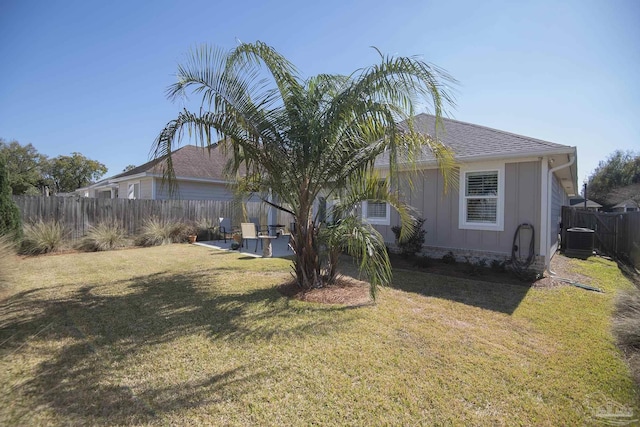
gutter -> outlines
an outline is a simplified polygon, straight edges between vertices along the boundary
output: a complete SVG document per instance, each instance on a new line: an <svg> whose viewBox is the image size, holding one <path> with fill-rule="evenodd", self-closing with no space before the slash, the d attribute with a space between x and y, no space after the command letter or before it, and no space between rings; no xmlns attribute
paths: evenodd
<svg viewBox="0 0 640 427"><path fill-rule="evenodd" d="M552 187L552 181L553 173L559 170L572 166L576 160L576 155L572 153L568 162L548 170L547 177L547 196L546 217L545 221L546 225L544 228L544 235L541 235L541 245L544 241L545 255L545 269L553 277L556 273L550 270L550 260L551 258L549 242L549 232L551 224Z"/></svg>
<svg viewBox="0 0 640 427"><path fill-rule="evenodd" d="M147 172L117 178L108 180L111 183L118 183L120 182L144 178L149 178L162 179L164 175L160 174L155 174ZM233 182L227 180L211 178L199 178L184 176L176 176L176 180L180 180L194 182L214 183L225 184L233 184Z"/></svg>
<svg viewBox="0 0 640 427"><path fill-rule="evenodd" d="M563 147L561 148L536 151L523 152L501 153L497 154L493 153L489 154L460 156L456 155L454 150L455 161L459 163L482 161L493 161L508 160L528 158L538 158L546 156L562 155L563 154L571 155L576 152L574 147ZM439 167L435 159L428 159L426 160L419 160L414 163L417 168L424 167ZM375 168L383 169L389 167L389 162L388 159L379 163L375 164ZM403 161L399 161L399 165L402 165Z"/></svg>

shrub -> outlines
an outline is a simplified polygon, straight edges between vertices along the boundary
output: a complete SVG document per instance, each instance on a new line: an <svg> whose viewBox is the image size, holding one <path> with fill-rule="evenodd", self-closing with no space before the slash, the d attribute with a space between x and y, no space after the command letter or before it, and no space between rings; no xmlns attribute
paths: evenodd
<svg viewBox="0 0 640 427"><path fill-rule="evenodd" d="M504 261L500 261L496 259L495 259L491 261L491 269L496 272L504 273L506 270L506 264Z"/></svg>
<svg viewBox="0 0 640 427"><path fill-rule="evenodd" d="M144 221L141 233L136 239L136 244L140 246L154 246L187 241L188 235L193 233L193 228L190 224L165 221L160 220L156 218L151 218Z"/></svg>
<svg viewBox="0 0 640 427"><path fill-rule="evenodd" d="M1 154L0 156L0 236L8 235L13 240L19 241L22 236L22 229L20 212L12 197L12 191L8 179L8 175L4 158Z"/></svg>
<svg viewBox="0 0 640 427"><path fill-rule="evenodd" d="M87 251L102 251L111 250L120 247L126 246L127 242L127 236L124 230L117 224L99 223L98 225L91 227L79 245L79 249Z"/></svg>
<svg viewBox="0 0 640 427"><path fill-rule="evenodd" d="M61 248L65 240L67 233L64 226L55 221L44 222L40 219L38 222L25 225L24 232L24 238L20 249L21 253L32 255L42 254L56 251Z"/></svg>
<svg viewBox="0 0 640 427"><path fill-rule="evenodd" d="M7 235L3 236L0 236L0 291L6 288L9 284L11 275L15 269L16 266L15 261L15 245L12 239Z"/></svg>
<svg viewBox="0 0 640 427"><path fill-rule="evenodd" d="M400 250L400 254L404 257L413 257L422 250L425 240L426 231L422 227L425 221L425 218L416 218L414 221L414 233L409 238L404 241L399 241L402 229L401 226L393 226L392 230L395 235L397 244Z"/></svg>
<svg viewBox="0 0 640 427"><path fill-rule="evenodd" d="M619 345L623 350L629 361L632 373L637 382L640 383L640 290L636 288L631 291L625 292L621 292L616 299L616 310L613 322L613 331Z"/></svg>
<svg viewBox="0 0 640 427"><path fill-rule="evenodd" d="M219 240L223 237L219 230L219 226L210 221L206 219L200 219L195 225L194 235L196 233L198 241L211 240Z"/></svg>
<svg viewBox="0 0 640 427"><path fill-rule="evenodd" d="M456 259L455 256L452 251L449 251L447 254L443 255L442 259L443 263L448 264L454 264L456 263Z"/></svg>
<svg viewBox="0 0 640 427"><path fill-rule="evenodd" d="M206 229L200 228L198 232L198 240L222 240L224 236L220 230L220 226L215 225L211 227Z"/></svg>

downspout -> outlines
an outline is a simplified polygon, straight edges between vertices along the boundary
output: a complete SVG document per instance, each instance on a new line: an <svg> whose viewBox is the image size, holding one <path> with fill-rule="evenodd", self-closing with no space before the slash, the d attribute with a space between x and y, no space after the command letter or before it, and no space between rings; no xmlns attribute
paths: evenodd
<svg viewBox="0 0 640 427"><path fill-rule="evenodd" d="M556 273L550 270L550 260L551 258L549 240L549 232L551 225L552 192L552 181L553 173L557 171L571 166L575 163L576 157L575 155L570 155L569 162L558 166L548 170L547 183L547 201L546 224L546 235L541 237L541 244L544 240L545 248L545 269L553 277Z"/></svg>

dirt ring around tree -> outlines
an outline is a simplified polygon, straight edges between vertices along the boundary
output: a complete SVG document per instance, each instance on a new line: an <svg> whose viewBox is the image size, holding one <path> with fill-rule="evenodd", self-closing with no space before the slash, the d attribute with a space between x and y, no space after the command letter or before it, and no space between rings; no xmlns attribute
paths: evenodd
<svg viewBox="0 0 640 427"><path fill-rule="evenodd" d="M357 307L371 305L373 301L370 294L370 287L369 283L344 275L338 275L334 284L325 287L308 290L301 289L293 280L278 287L278 291L285 296L302 301L315 303L344 305L350 307Z"/></svg>

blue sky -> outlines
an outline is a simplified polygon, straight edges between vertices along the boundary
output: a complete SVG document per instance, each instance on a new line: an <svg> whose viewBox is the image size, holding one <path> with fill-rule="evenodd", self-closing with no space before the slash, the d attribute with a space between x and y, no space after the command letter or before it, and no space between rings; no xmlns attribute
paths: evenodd
<svg viewBox="0 0 640 427"><path fill-rule="evenodd" d="M238 42L261 40L275 47L308 76L320 73L349 73L378 61L373 45L386 54L417 55L442 67L460 81L453 118L559 143L578 147L579 183L615 149L640 151L640 0L515 1L408 1L386 2L364 1L271 1L60 1L1 0L0 13L0 138L33 144L40 152L52 157L77 151L108 166L108 176L121 172L126 165L146 162L154 139L167 121L175 117L182 105L169 102L163 92L173 82L176 67L190 47L204 42L231 48Z"/></svg>

